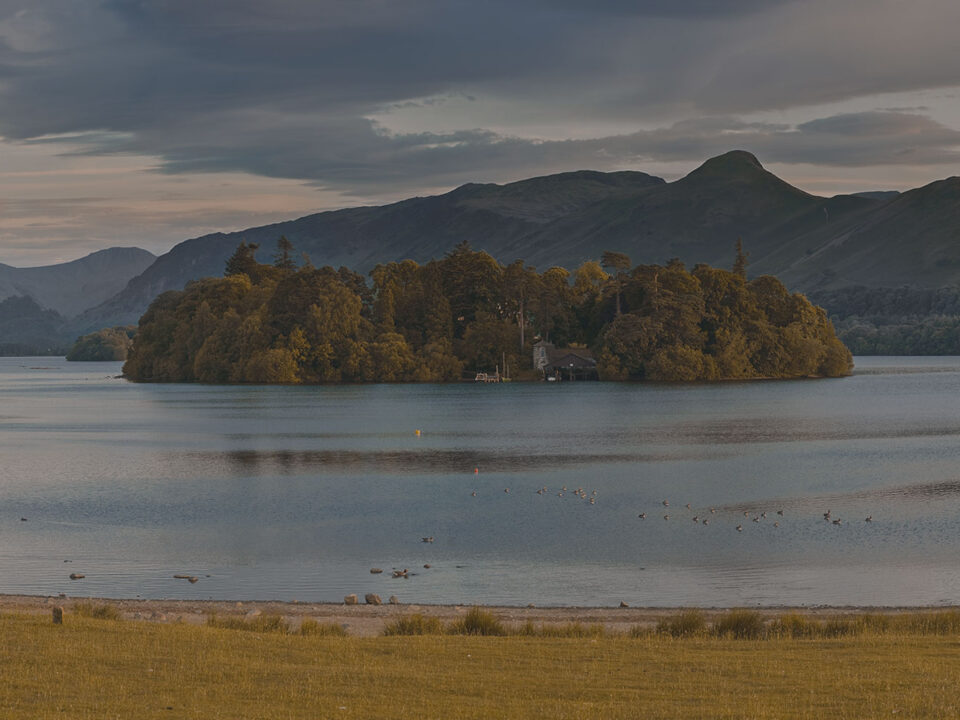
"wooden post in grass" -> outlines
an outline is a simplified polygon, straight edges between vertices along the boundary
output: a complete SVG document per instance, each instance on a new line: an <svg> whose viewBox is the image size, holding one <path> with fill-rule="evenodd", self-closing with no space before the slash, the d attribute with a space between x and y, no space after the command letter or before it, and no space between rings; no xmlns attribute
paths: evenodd
<svg viewBox="0 0 960 720"><path fill-rule="evenodd" d="M52 607L52 623L58 625L63 623L63 617L64 611L63 607L59 606Z"/></svg>

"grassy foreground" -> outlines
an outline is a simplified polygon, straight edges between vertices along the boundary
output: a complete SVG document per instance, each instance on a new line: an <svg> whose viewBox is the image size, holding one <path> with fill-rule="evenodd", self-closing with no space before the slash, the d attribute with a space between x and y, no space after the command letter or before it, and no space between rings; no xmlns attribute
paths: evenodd
<svg viewBox="0 0 960 720"><path fill-rule="evenodd" d="M427 635L356 638L317 633L299 634L121 621L71 615L61 627L52 625L47 615L0 615L0 717L49 718L536 718L955 718L960 716L960 636L871 632L835 639L780 637L755 640L702 636L677 638L664 634L580 637Z"/></svg>

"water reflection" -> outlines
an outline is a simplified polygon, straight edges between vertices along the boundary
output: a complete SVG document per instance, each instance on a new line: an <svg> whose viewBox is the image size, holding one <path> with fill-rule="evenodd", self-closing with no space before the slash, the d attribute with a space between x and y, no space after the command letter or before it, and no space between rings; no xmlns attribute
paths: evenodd
<svg viewBox="0 0 960 720"><path fill-rule="evenodd" d="M569 452L561 454L551 453L521 454L508 452L434 449L419 451L354 451L340 450L318 451L266 451L240 450L221 452L199 452L187 454L187 459L194 462L217 464L225 462L235 466L234 470L239 473L296 473L325 471L329 472L426 473L467 473L482 467L485 473L537 471L544 472L558 468L600 464L641 463L665 462L681 459L718 457L716 453L679 454L629 453L598 454Z"/></svg>

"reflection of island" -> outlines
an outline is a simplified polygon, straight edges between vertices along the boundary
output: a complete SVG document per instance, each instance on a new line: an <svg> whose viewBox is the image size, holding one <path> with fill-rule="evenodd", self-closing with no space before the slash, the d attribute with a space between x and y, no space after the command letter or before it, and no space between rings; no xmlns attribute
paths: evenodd
<svg viewBox="0 0 960 720"><path fill-rule="evenodd" d="M255 246L242 244L227 263L226 278L208 278L159 296L144 315L123 372L132 381L230 383L447 382L492 373L499 379L500 368L509 367L514 379L578 379L682 381L846 375L852 367L851 355L837 338L824 312L799 295L792 295L771 275L746 280L746 256L739 249L734 272L698 265L690 272L676 258L665 265L630 266L629 259L618 253L604 253L604 267L590 260L573 273L555 267L539 273L519 260L505 268L485 252L474 252L463 242L442 259L420 265L410 260L375 267L371 287L363 276L346 269L294 267L288 242L281 239L275 265L262 265L254 259Z"/></svg>

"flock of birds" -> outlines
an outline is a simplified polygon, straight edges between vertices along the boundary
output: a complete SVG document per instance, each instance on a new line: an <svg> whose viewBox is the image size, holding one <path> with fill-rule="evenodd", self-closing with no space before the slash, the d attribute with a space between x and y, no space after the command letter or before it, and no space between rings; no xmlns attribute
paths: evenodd
<svg viewBox="0 0 960 720"><path fill-rule="evenodd" d="M760 523L767 518L767 512L763 511L756 514L751 518L751 513L744 509L743 516L750 519L755 523ZM843 524L843 519L834 517L829 509L823 513L823 518L834 525L839 526ZM694 523L710 524L710 518L694 514L691 519ZM782 508L775 511L776 516L783 517L785 512ZM742 523L735 526L736 532L743 532L744 527ZM709 514L714 515L718 512L716 507L709 507ZM647 518L647 512L642 512L637 516L642 520ZM662 516L665 521L669 521L672 518L668 512ZM869 523L873 521L872 515L865 517L864 522ZM670 504L668 500L662 500L663 507L669 507ZM692 511L691 504L688 503L684 506L686 510ZM773 521L773 527L779 528L779 520Z"/></svg>
<svg viewBox="0 0 960 720"><path fill-rule="evenodd" d="M593 490L588 494L581 486L572 491L573 495L594 505L598 494L598 490ZM755 523L760 523L767 518L767 512L763 511L751 517L750 511L744 510L743 516L750 519ZM822 514L825 520L837 526L842 525L844 521L838 517L834 517L829 509ZM703 517L699 514L694 514L690 519L695 523L706 525L710 525L710 517ZM556 495L561 498L565 497L568 491L567 486L563 485ZM546 495L549 491L546 485L534 491L539 495ZM718 508L708 507L709 515L716 515ZM782 508L775 511L776 516L781 517L785 516ZM743 532L744 527L742 523L736 525L736 532ZM646 512L641 512L638 516L642 521L648 517ZM670 506L669 500L662 500L662 506L666 508ZM663 516L664 521L670 521L671 515L666 512ZM870 524L874 518L870 515L863 521ZM690 503L685 503L685 509L692 512L692 507ZM433 542L433 537L428 538L422 538L422 542ZM775 528L779 528L779 519L772 522ZM470 495L477 498L477 490L472 490ZM508 487L503 489L505 494L510 494L510 488Z"/></svg>

